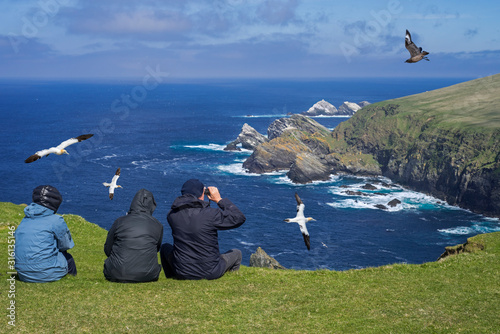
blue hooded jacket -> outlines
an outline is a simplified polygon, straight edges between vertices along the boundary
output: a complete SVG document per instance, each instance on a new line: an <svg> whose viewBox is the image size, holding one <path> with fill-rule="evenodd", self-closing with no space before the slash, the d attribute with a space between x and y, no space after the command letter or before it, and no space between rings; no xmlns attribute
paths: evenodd
<svg viewBox="0 0 500 334"><path fill-rule="evenodd" d="M50 209L35 203L32 203L24 209L25 217L21 222L15 232L15 267L21 281L30 282L49 282L58 280L65 276L68 272L68 266L67 261L62 252L74 247L74 243L69 230L63 218Z"/></svg>

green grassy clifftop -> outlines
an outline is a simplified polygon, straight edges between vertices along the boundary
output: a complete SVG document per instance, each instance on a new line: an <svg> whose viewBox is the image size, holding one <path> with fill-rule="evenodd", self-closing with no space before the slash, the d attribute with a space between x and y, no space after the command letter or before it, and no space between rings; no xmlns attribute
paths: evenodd
<svg viewBox="0 0 500 334"><path fill-rule="evenodd" d="M158 282L135 284L112 283L105 280L102 271L105 258L103 247L107 231L74 215L64 215L76 245L71 251L78 266L78 275L50 283L29 283L8 281L8 259L9 231L17 227L23 216L23 206L0 202L0 239L1 279L9 283L0 300L5 315L12 315L12 311L6 309L14 302L14 326L8 323L12 318L3 316L2 332L35 333L272 333L499 333L500 327L497 306L500 293L500 232L480 235L469 239L469 243L482 246L446 258L440 261L416 265L399 264L340 272L323 270L313 271L277 270L242 266L238 273L229 273L214 281L181 281L165 278L162 271Z"/></svg>

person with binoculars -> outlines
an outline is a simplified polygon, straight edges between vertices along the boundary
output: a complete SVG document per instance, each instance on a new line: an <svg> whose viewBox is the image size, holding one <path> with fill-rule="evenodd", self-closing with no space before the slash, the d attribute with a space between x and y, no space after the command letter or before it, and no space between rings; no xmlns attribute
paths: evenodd
<svg viewBox="0 0 500 334"><path fill-rule="evenodd" d="M246 218L242 212L227 198L222 198L217 188L212 186L206 187L197 179L190 179L183 184L180 196L175 199L168 214L167 219L172 231L173 245L166 243L162 245L160 252L162 265L167 278L187 279L191 280L204 279L217 279L229 271L238 271L243 255L239 249L232 249L222 255L219 250L218 237L218 231L237 228L245 222ZM204 201L205 195L212 201L217 203L217 208L210 207L209 202Z"/></svg>

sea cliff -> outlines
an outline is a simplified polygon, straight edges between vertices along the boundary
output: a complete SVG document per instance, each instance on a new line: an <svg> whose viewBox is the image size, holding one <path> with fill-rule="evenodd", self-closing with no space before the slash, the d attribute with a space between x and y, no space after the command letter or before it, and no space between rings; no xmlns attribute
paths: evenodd
<svg viewBox="0 0 500 334"><path fill-rule="evenodd" d="M359 175L383 175L400 184L415 190L429 194L447 202L478 213L500 217L500 74L466 82L441 89L369 105L356 112L350 119L343 122L331 132L307 117L299 115L292 116L289 121L281 120L278 128L282 129L278 136L269 137L269 141L258 145L243 166L251 172L260 173L278 170L288 170L288 175L293 182L302 183L328 179L331 174L341 172Z"/></svg>

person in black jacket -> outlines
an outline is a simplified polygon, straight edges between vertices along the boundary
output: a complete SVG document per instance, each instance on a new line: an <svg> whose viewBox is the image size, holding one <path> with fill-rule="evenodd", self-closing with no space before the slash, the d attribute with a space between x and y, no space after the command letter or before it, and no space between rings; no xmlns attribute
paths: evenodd
<svg viewBox="0 0 500 334"><path fill-rule="evenodd" d="M242 258L241 250L233 249L223 254L219 252L218 235L218 230L226 230L236 228L242 225L246 219L242 212L227 198L221 198L219 191L216 187L208 187L209 192L208 199L217 203L218 208L209 207L209 202L204 201L205 186L198 180L192 179L185 182L181 190L181 195L175 199L167 216L168 222L172 230L174 245L164 243L160 251L162 265L167 278L188 279L192 280L203 279L216 279L223 276L225 272L239 270Z"/></svg>
<svg viewBox="0 0 500 334"><path fill-rule="evenodd" d="M163 225L155 218L152 215L156 208L156 204L152 193L145 189L141 189L136 194L131 203L130 209L127 215L117 218L108 233L104 248L104 252L108 257L105 261L103 271L105 278L111 281L127 283L157 281L162 267L158 263L158 259L157 254L162 244L163 230Z"/></svg>

